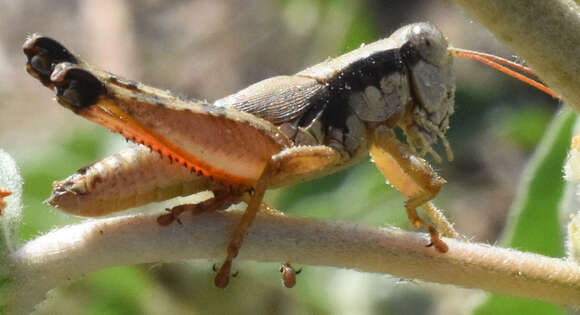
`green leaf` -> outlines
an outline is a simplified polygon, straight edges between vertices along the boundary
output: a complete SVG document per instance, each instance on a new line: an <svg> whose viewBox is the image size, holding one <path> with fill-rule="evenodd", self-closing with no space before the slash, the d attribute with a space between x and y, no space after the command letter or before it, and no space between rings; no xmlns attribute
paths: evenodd
<svg viewBox="0 0 580 315"><path fill-rule="evenodd" d="M149 278L143 270L133 267L116 267L94 273L89 277L85 283L78 285L87 285L93 298L87 303L88 309L91 310L89 314L141 314L145 312L143 308L143 300L145 298L146 288L151 289L151 283Z"/></svg>
<svg viewBox="0 0 580 315"><path fill-rule="evenodd" d="M552 120L544 137L540 143L524 172L515 201L512 207L500 245L526 251L533 252L553 257L562 257L564 253L562 230L559 220L559 211L560 202L564 195L565 183L562 175L562 168L569 149L573 126L577 115L569 109L564 109ZM549 303L498 295L492 295L475 310L473 314L566 314L562 308Z"/></svg>
<svg viewBox="0 0 580 315"><path fill-rule="evenodd" d="M566 109L557 115L551 123L545 135L525 170L516 198L511 210L501 242L502 245L554 257L562 257L564 253L562 229L559 219L559 205L564 193L565 184L562 171L564 162L569 149L572 130L576 117L575 113Z"/></svg>
<svg viewBox="0 0 580 315"><path fill-rule="evenodd" d="M508 314L544 315L567 314L562 308L546 302L505 296L496 294L494 294L487 299L485 303L479 306L474 312L475 315L484 315L491 314L495 315Z"/></svg>

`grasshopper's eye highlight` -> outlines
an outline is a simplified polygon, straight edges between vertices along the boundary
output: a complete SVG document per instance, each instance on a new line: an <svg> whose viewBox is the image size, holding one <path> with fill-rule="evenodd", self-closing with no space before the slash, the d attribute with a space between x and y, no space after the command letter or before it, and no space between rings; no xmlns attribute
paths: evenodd
<svg viewBox="0 0 580 315"><path fill-rule="evenodd" d="M413 47L415 52L419 55L421 59L431 64L438 66L444 63L447 63L448 56L450 55L447 50L448 46L447 40L440 31L430 24L424 23L420 23L412 27L410 31L409 42Z"/></svg>

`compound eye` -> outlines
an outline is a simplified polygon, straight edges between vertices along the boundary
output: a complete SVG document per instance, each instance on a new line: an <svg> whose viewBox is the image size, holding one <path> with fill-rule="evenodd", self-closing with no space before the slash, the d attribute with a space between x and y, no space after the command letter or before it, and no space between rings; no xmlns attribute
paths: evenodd
<svg viewBox="0 0 580 315"><path fill-rule="evenodd" d="M432 25L423 23L416 25L411 29L410 40L417 52L425 62L435 65L439 65L446 62L448 55L447 49L448 43L446 39L440 31Z"/></svg>

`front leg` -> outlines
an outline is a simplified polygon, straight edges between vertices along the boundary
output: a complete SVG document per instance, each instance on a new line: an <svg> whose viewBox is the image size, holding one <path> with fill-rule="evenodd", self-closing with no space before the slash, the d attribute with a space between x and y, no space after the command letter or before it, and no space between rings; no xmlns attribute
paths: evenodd
<svg viewBox="0 0 580 315"><path fill-rule="evenodd" d="M446 181L437 175L428 163L423 159L415 155L403 144L397 140L392 130L385 126L380 126L371 131L371 144L369 152L373 160L381 172L390 183L408 198L405 205L409 219L415 228L423 225L431 235L431 244L440 252L446 252L449 247L440 239L438 231L430 224L421 219L417 213L416 208L424 205L428 214L448 236L456 236L457 234L445 218L429 201L433 199Z"/></svg>

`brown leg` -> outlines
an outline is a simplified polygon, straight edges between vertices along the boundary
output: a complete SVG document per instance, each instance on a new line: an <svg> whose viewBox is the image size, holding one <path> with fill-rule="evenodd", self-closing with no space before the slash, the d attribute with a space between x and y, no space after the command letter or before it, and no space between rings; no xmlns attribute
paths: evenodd
<svg viewBox="0 0 580 315"><path fill-rule="evenodd" d="M250 196L247 207L240 222L230 236L230 238L227 250L227 255L215 278L214 282L217 287L222 288L226 287L228 284L233 260L238 254L244 239L245 234L253 222L262 202L267 186L268 181L274 168L273 162L269 161L260 178L254 187L253 192Z"/></svg>
<svg viewBox="0 0 580 315"><path fill-rule="evenodd" d="M185 211L191 211L193 216L201 213L225 209L231 205L241 201L241 194L238 192L234 192L226 190L214 192L214 197L197 204L187 204L181 205L168 209L168 213L161 215L157 218L157 222L162 226L168 225L177 220L179 222L178 216Z"/></svg>
<svg viewBox="0 0 580 315"><path fill-rule="evenodd" d="M384 126L380 126L375 129L371 135L371 141L370 154L376 165L393 186L403 193L408 199L405 205L409 219L415 228L423 226L427 229L431 236L431 244L440 252L446 252L448 249L447 245L440 239L438 231L431 225L419 217L415 208L428 204L427 205L433 206L428 202L436 196L442 186L445 182L444 178L439 177L427 162L423 159L413 154L406 145L399 142L395 137L391 129ZM444 227L444 231L452 231L453 229L450 224ZM429 207L429 214L431 215L436 207ZM446 220L439 220L438 223L442 222L446 223Z"/></svg>
<svg viewBox="0 0 580 315"><path fill-rule="evenodd" d="M425 193L408 199L405 205L407 213L409 219L412 223L415 228L419 228L421 225L426 228L430 235L431 240L427 247L434 246L439 252L444 253L448 251L448 246L441 239L439 233L436 228L419 217L417 213L416 208L422 205L431 203L427 202L436 196L428 193Z"/></svg>
<svg viewBox="0 0 580 315"><path fill-rule="evenodd" d="M275 173L277 180L284 181L302 174L304 178L308 178L319 172L332 172L344 162L340 153L333 149L325 146L306 146L286 149L279 153L273 156L266 166L259 179L254 187L253 194L248 199L247 203L248 205L240 222L231 235L227 251L227 256L223 264L217 274L215 280L215 285L222 288L227 286L232 265L232 260L236 257L241 246L246 233L259 210L271 215L284 215L281 212L262 203L263 196L269 184L270 177Z"/></svg>

